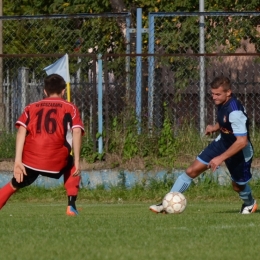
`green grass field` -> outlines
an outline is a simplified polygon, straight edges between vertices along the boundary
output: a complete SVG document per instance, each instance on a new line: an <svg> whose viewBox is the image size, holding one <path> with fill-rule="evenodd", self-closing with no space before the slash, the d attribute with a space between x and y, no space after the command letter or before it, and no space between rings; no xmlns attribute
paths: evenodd
<svg viewBox="0 0 260 260"><path fill-rule="evenodd" d="M260 229L259 213L248 215L238 214L241 204L240 200L228 202L224 200L211 200L206 202L202 200L193 200L189 197L187 209L180 215L166 214L155 214L148 210L150 203L145 202L131 203L90 203L78 200L78 207L82 208L78 217L69 217L65 215L66 203L60 201L56 202L40 201L36 202L20 201L11 200L0 212L1 259L24 259L28 260L55 259L130 259L191 259L195 260L208 259L257 259L259 251Z"/></svg>

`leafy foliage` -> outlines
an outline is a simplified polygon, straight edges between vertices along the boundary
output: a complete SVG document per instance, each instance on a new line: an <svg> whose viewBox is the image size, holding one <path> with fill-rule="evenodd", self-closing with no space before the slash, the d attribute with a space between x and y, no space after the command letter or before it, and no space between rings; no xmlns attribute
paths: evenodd
<svg viewBox="0 0 260 260"><path fill-rule="evenodd" d="M125 53L125 39L120 27L117 19L96 16L96 19L69 19L51 20L45 19L41 22L33 20L12 21L12 23L5 21L3 34L4 42L4 53L12 54L27 53L88 53L90 49L94 53ZM129 160L135 156L139 156L145 159L149 167L154 164L172 167L178 157L186 154L195 155L207 141L201 140L197 133L191 125L184 124L180 127L175 125L166 113L162 127L157 135L151 136L146 129L147 125L142 125L143 132L137 135L137 123L133 113L129 116L121 115L113 118L110 136L108 138L108 148L106 152L119 154L124 160ZM260 38L256 28L259 22L254 16L241 17L205 17L205 23L206 51L211 52L216 51L216 46L221 48L225 52L234 52L241 44L241 40L246 39L254 43L258 51L260 51ZM18 15L31 15L70 14L84 13L89 14L101 14L113 11L113 3L108 0L91 0L87 1L81 0L73 1L51 0L10 0L3 3L3 16ZM158 52L166 52L171 54L191 52L198 52L199 46L199 41L197 36L199 32L199 22L198 17L164 17L156 26L156 43ZM132 14L131 27L135 27L135 15L137 7L141 7L143 12L143 27L148 27L148 12L174 12L183 11L190 12L199 11L199 2L194 0L179 0L175 1L167 0L152 1L148 0L125 0L123 3ZM197 63L196 59L183 62L182 56L162 62L158 67L167 66L180 79L176 85L176 99L179 90L183 89L190 81L197 78L196 69ZM260 11L259 0L248 1L244 0L233 1L229 0L216 0L212 1L205 1L205 11ZM82 156L90 162L104 158L94 151L94 146L92 138L86 135L82 146ZM1 139L1 158L14 157L14 136ZM147 52L147 37L145 35L143 49ZM113 70L115 66L121 66L121 62L114 65L109 65L109 70ZM90 65L86 63L83 68L86 72ZM34 62L29 63L29 67L36 67ZM75 60L72 71L75 71L77 65ZM256 145L256 155L260 154L258 149ZM174 135L176 127L179 135ZM189 71L189 79L186 75L186 71ZM41 68L45 66L39 62Z"/></svg>
<svg viewBox="0 0 260 260"><path fill-rule="evenodd" d="M165 113L165 117L162 129L159 137L158 144L158 155L161 157L167 156L171 156L171 157L175 155L177 149L176 144L176 140L174 136L174 134L168 113L167 112L167 107L165 103L164 105Z"/></svg>
<svg viewBox="0 0 260 260"><path fill-rule="evenodd" d="M89 53L87 52L97 53L116 52L124 52L125 48L124 39L122 35L116 19L105 17L102 13L108 12L112 9L108 1L104 0L98 1L88 1L87 5L85 1L71 1L67 2L59 1L20 1L15 0L6 2L3 7L3 12L5 16L12 15L36 15L65 14L73 14L82 13L86 14L86 18L72 18L60 19L24 20L15 22L9 21L4 21L4 53L12 54L29 53L37 54L38 53ZM96 17L95 14L101 14Z"/></svg>
<svg viewBox="0 0 260 260"><path fill-rule="evenodd" d="M140 135L129 135L131 127L124 132L120 124L115 123L117 121L115 118L113 129L109 141L109 150L101 154L94 152L94 143L91 136L87 133L84 135L83 140L81 155L88 163L93 163L97 161L103 160L106 154L117 154L120 159L121 160L112 162L113 166L121 168L120 162L124 161L131 160L136 156L144 160L145 166L147 170L159 167L166 169L179 168L187 167L196 155L208 144L209 140L201 138L197 130L191 124L185 123L180 127L174 126L167 117L164 122L164 128L161 130L162 134L151 136L146 132L144 132ZM15 156L15 134L5 133L0 134L0 160L7 159L13 159ZM255 158L260 158L260 129L257 129L252 140L254 147Z"/></svg>
<svg viewBox="0 0 260 260"><path fill-rule="evenodd" d="M14 158L15 154L15 138L16 138L15 134L8 133L2 132L0 135L0 157L1 159Z"/></svg>

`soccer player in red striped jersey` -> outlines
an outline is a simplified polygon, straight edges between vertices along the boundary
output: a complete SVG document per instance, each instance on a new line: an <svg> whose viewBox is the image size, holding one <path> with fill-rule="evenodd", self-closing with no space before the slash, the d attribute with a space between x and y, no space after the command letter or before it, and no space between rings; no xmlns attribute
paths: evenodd
<svg viewBox="0 0 260 260"><path fill-rule="evenodd" d="M84 127L78 109L75 105L64 100L63 97L65 93L66 84L63 78L56 74L51 74L44 79L44 92L46 98L28 105L18 119L15 126L18 128L16 140L16 151L14 167L14 175L10 182L3 187L0 191L0 209L3 207L12 194L19 189L27 186L33 183L39 175L57 179L64 175L64 184L68 197L67 215L73 216L78 215L75 203L78 193L80 178L80 155L82 135L84 134ZM73 148L73 158L71 154Z"/></svg>

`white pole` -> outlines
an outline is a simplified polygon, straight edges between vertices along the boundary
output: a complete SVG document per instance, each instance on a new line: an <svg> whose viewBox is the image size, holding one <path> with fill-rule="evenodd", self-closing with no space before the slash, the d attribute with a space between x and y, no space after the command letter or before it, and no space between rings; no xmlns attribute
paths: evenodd
<svg viewBox="0 0 260 260"><path fill-rule="evenodd" d="M201 136L202 136L205 130L205 58L204 56L200 56L200 132ZM202 15L201 14L199 20L200 25L199 23L200 29L199 27L200 41L200 48L199 50L200 54L204 54L205 52L204 33L204 26L205 28L204 20L204 16ZM199 5L199 10L200 12L204 12L204 0L200 0Z"/></svg>

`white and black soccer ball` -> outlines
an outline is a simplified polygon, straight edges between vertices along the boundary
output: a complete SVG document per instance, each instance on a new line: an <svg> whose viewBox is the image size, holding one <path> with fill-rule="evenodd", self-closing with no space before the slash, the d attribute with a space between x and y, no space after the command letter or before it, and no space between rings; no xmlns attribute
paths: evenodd
<svg viewBox="0 0 260 260"><path fill-rule="evenodd" d="M178 214L183 212L185 210L187 203L185 196L181 193L177 192L168 192L163 199L162 204L164 209L166 213L174 214Z"/></svg>

